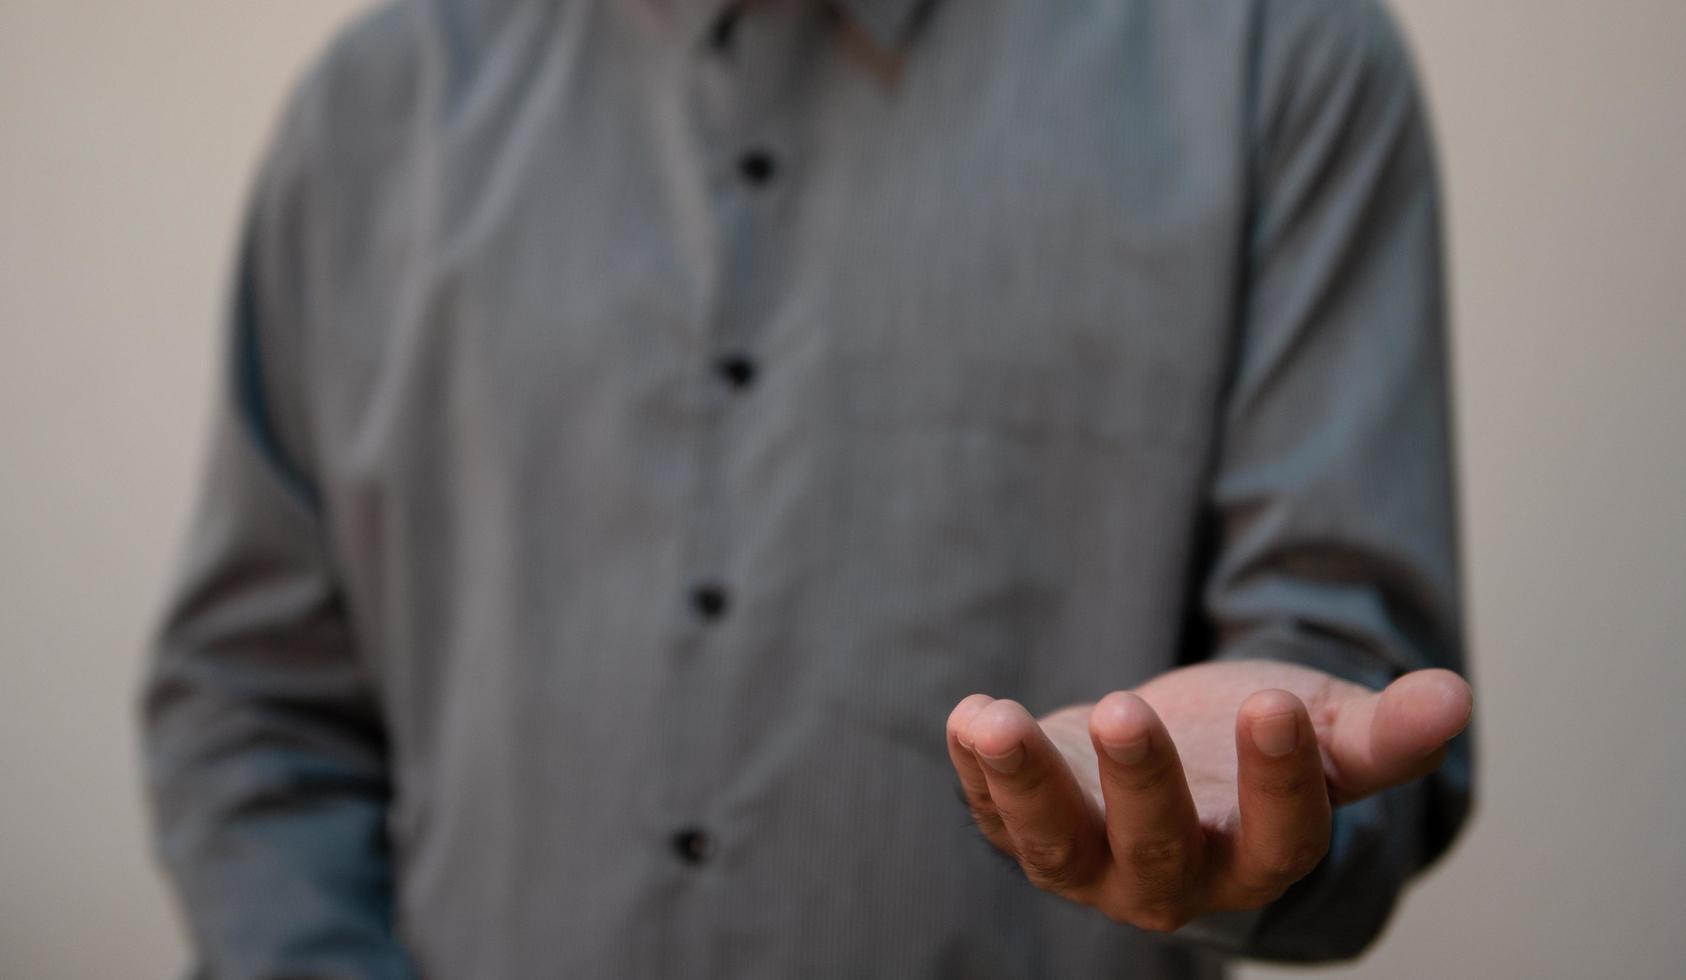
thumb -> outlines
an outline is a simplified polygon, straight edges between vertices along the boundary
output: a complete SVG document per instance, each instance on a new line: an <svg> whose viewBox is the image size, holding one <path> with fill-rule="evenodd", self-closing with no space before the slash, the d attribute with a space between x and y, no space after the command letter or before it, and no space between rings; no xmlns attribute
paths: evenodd
<svg viewBox="0 0 1686 980"><path fill-rule="evenodd" d="M1326 746L1334 772L1333 789L1337 802L1351 801L1431 773L1441 765L1447 743L1468 725L1472 710L1472 693L1466 680L1446 669L1426 669L1400 676L1381 692L1358 697L1340 706Z"/></svg>

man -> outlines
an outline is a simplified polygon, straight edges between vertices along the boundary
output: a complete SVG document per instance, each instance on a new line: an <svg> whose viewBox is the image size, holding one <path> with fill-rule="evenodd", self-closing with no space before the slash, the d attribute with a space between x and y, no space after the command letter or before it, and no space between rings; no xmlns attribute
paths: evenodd
<svg viewBox="0 0 1686 980"><path fill-rule="evenodd" d="M1404 879L1444 849L1468 806L1467 688L1455 673L1460 647L1436 197L1424 115L1395 28L1372 0L764 0L407 0L382 7L343 35L292 100L260 177L244 242L232 319L233 382L218 421L205 492L146 698L147 751L161 841L207 977L1187 977L1219 975L1226 955L1314 959L1355 955L1378 933Z"/></svg>

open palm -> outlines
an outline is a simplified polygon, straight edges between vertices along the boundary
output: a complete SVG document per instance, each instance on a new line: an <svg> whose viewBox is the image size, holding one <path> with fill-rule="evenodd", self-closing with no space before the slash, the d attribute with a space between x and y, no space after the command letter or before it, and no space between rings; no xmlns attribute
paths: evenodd
<svg viewBox="0 0 1686 980"><path fill-rule="evenodd" d="M1329 847L1331 807L1422 776L1440 766L1447 742L1468 723L1472 699L1466 682L1448 670L1424 670L1405 675L1379 693L1312 669L1274 660L1205 663L1167 673L1136 689L1034 718L1018 703L975 694L958 703L948 722L949 753L979 826L995 845L1016 858L1035 884L1143 928L1169 931L1206 912L1262 907L1314 867Z"/></svg>

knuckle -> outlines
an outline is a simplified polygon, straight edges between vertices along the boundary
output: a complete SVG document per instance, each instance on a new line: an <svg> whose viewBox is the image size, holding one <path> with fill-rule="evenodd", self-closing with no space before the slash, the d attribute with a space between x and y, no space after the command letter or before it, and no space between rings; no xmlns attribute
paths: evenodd
<svg viewBox="0 0 1686 980"><path fill-rule="evenodd" d="M1257 863L1255 878L1262 884L1274 885L1285 882L1293 876L1295 869L1291 851L1279 850L1261 854L1255 859Z"/></svg>
<svg viewBox="0 0 1686 980"><path fill-rule="evenodd" d="M974 822L979 835L997 854L1011 862L1016 862L1016 854L1004 823L995 815L974 814Z"/></svg>
<svg viewBox="0 0 1686 980"><path fill-rule="evenodd" d="M1139 889L1145 893L1155 895L1174 891L1180 887L1187 868L1188 850L1186 841L1173 837L1134 839L1125 849L1122 862L1131 872Z"/></svg>
<svg viewBox="0 0 1686 980"><path fill-rule="evenodd" d="M1266 896L1265 901L1274 901L1289 886L1310 872L1322 858L1327 848L1310 842L1299 842L1263 850L1252 859L1253 871L1249 883L1253 892Z"/></svg>
<svg viewBox="0 0 1686 980"><path fill-rule="evenodd" d="M1293 881L1305 876L1318 865L1327 852L1326 842L1302 841L1287 850L1278 867L1279 873Z"/></svg>
<svg viewBox="0 0 1686 980"><path fill-rule="evenodd" d="M1160 764L1150 766L1140 771L1133 771L1115 776L1121 786L1131 794L1142 795L1155 794L1171 785L1172 778L1178 771L1174 766Z"/></svg>
<svg viewBox="0 0 1686 980"><path fill-rule="evenodd" d="M1021 843L1017 849L1019 863L1027 878L1037 887L1058 893L1077 891L1088 884L1090 876L1075 841L1067 838L1047 838L1028 843Z"/></svg>
<svg viewBox="0 0 1686 980"><path fill-rule="evenodd" d="M1017 771L1009 775L999 777L1009 787L1011 792L1024 797L1033 797L1042 793L1047 789L1056 771L1050 767L1042 764L1036 758L1027 758Z"/></svg>
<svg viewBox="0 0 1686 980"><path fill-rule="evenodd" d="M1256 781L1255 786L1259 793L1270 800L1280 802L1299 800L1315 794L1327 792L1324 775L1320 770L1296 767L1290 771L1268 775Z"/></svg>
<svg viewBox="0 0 1686 980"><path fill-rule="evenodd" d="M1006 829L1005 824L998 811L992 807L972 806L971 811L972 818L980 833L993 841L1004 839L1006 835Z"/></svg>

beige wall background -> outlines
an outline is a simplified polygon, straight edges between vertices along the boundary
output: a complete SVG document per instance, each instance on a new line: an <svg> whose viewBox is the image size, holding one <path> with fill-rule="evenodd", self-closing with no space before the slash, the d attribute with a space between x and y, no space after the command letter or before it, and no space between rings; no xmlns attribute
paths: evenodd
<svg viewBox="0 0 1686 980"><path fill-rule="evenodd" d="M1677 0L1397 0L1437 108L1451 207L1467 551L1483 756L1481 812L1452 859L1417 886L1374 955L1327 977L1686 977L1686 714L1686 433L1686 5ZM168 977L182 953L163 888L152 870L138 799L131 706L142 648L190 495L217 350L216 318L238 207L261 140L290 78L355 4L342 0L253 3L9 0L0 3L0 978Z"/></svg>

